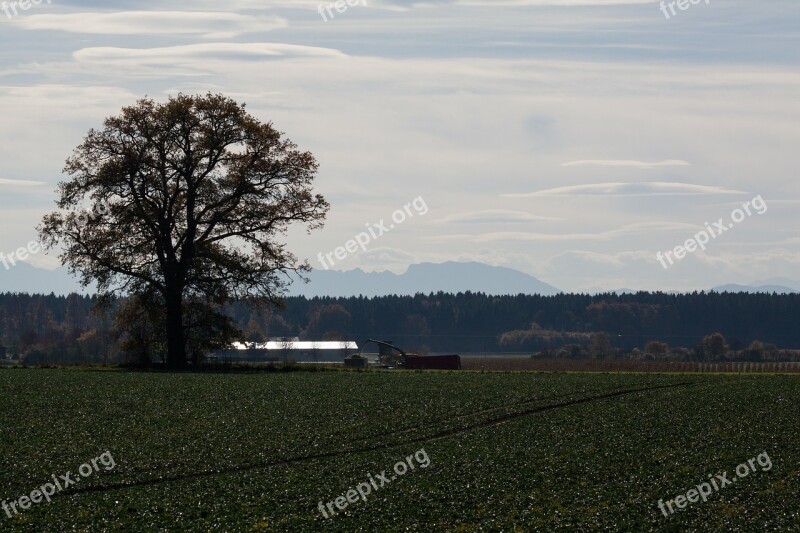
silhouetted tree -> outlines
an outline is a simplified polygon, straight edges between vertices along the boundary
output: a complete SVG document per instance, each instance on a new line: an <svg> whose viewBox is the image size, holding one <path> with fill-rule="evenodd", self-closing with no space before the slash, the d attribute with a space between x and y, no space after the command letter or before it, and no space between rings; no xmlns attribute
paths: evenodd
<svg viewBox="0 0 800 533"><path fill-rule="evenodd" d="M103 130L91 130L66 164L65 171L72 179L60 184L59 211L45 216L39 230L45 247L62 246L61 262L80 275L84 285L96 282L101 295L157 293L163 302L164 314L160 334L165 337L168 366L178 369L186 364L188 333L187 302L204 302L207 311L215 310L210 323L220 327L220 308L229 301L246 300L259 304L280 304L291 272L302 274L310 269L308 263L300 263L278 239L293 222L305 224L308 231L321 227L329 206L322 196L312 194L312 184L318 166L312 154L300 151L269 123L263 123L247 113L244 106L221 95L189 96L181 94L160 105L146 98L105 121Z"/></svg>

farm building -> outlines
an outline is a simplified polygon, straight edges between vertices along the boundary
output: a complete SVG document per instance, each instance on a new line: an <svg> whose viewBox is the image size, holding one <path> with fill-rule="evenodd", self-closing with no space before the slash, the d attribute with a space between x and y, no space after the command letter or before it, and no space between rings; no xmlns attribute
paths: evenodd
<svg viewBox="0 0 800 533"><path fill-rule="evenodd" d="M235 342L229 349L219 351L214 355L219 359L225 359L237 361L277 361L288 359L300 362L342 362L345 357L358 351L358 344L353 341L301 341L294 339L273 340L263 343L245 343Z"/></svg>

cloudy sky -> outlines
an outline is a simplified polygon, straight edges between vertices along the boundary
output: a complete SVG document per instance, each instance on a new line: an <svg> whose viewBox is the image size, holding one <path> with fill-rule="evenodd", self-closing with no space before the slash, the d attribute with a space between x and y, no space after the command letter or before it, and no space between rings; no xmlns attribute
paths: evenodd
<svg viewBox="0 0 800 533"><path fill-rule="evenodd" d="M64 161L88 130L145 95L159 100L178 93L222 92L248 105L249 111L316 155L321 165L317 186L333 205L325 229L314 234L292 233L288 238L295 253L319 268L318 258L384 218L389 227L393 212L421 196L426 207L369 244L368 249L336 262L332 268L403 271L410 263L472 260L519 269L565 290L616 288L685 290L778 277L800 278L798 152L800 144L800 6L797 0L705 0L667 18L656 0L370 0L355 2L343 12L319 10L320 2L255 0L151 2L47 0L26 10L7 4L0 14L0 251L8 253L36 238L35 225L53 204ZM720 219L731 228L665 269L655 253L669 251ZM731 223L733 210L758 196L768 207L745 216ZM55 255L36 254L30 262L50 268L58 265Z"/></svg>

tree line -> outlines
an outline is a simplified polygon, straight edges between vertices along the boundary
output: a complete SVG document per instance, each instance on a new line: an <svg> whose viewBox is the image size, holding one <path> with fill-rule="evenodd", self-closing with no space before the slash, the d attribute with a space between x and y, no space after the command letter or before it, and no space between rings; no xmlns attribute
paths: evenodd
<svg viewBox="0 0 800 533"><path fill-rule="evenodd" d="M494 296L477 293L439 293L427 295L335 298L288 297L279 308L253 306L242 300L224 306L224 330L204 327L194 334L207 336L196 341L206 346L223 346L230 338L257 343L276 337L298 337L302 340L362 340L373 337L388 340L403 348L424 353L520 353L538 357L599 358L624 357L685 360L791 360L800 340L794 321L800 314L800 295L709 293L674 294L656 293L584 295L579 294ZM0 344L8 356L19 357L31 364L139 362L160 362L168 351L163 334L125 298L107 300L93 296L63 296L0 293ZM208 326L207 316L198 322Z"/></svg>

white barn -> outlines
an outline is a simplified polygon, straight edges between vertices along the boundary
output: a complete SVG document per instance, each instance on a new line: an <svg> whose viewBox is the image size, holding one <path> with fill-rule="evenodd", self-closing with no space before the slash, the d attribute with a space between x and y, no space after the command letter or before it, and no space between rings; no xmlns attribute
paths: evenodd
<svg viewBox="0 0 800 533"><path fill-rule="evenodd" d="M342 362L346 356L353 354L359 350L356 341L301 341L294 339L288 340L273 340L263 343L250 343L234 342L230 349L218 351L215 355L220 358L243 361L275 361L290 359L300 362L318 361L323 362Z"/></svg>

